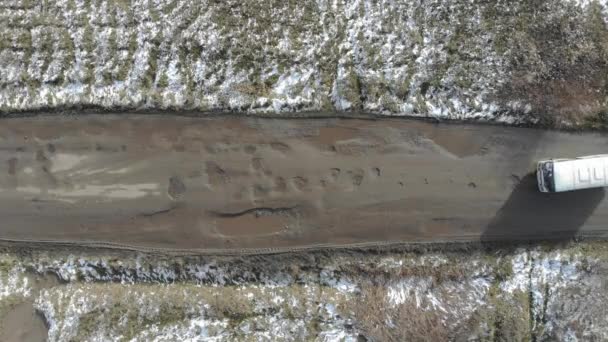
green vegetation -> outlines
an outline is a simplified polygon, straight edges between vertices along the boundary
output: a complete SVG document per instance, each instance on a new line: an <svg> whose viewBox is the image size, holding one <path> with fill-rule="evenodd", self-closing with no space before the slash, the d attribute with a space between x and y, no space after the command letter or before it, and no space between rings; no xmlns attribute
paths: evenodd
<svg viewBox="0 0 608 342"><path fill-rule="evenodd" d="M154 22L159 22L160 20L160 15L158 11L153 7L153 3L150 3L150 7L148 9L151 19Z"/></svg>
<svg viewBox="0 0 608 342"><path fill-rule="evenodd" d="M147 69L144 75L142 82L142 86L146 89L151 89L154 85L156 80L157 74L157 70L158 66L157 64L159 56L158 56L160 49L160 43L162 40L162 33L158 33L158 35L153 38L148 56L147 63Z"/></svg>
<svg viewBox="0 0 608 342"><path fill-rule="evenodd" d="M584 128L588 128L602 130L607 130L608 128L608 106L605 110L601 111L595 115L591 115L585 118Z"/></svg>
<svg viewBox="0 0 608 342"><path fill-rule="evenodd" d="M178 5L178 0L174 0L172 1L163 7L162 12L167 15L171 14L175 9Z"/></svg>
<svg viewBox="0 0 608 342"><path fill-rule="evenodd" d="M119 66L118 71L116 76L117 80L124 81L127 79L129 72L133 65L133 58L138 46L137 41L137 33L132 31L128 38L128 45L127 49L128 53L126 58Z"/></svg>
<svg viewBox="0 0 608 342"><path fill-rule="evenodd" d="M0 276L4 276L8 275L11 270L17 265L17 260L13 257L4 255L0 260Z"/></svg>
<svg viewBox="0 0 608 342"><path fill-rule="evenodd" d="M608 244L601 242L587 242L585 243L580 243L564 246L562 251L571 255L575 255L584 256L590 259L598 259L604 261L608 261Z"/></svg>
<svg viewBox="0 0 608 342"><path fill-rule="evenodd" d="M76 5L75 0L67 0L66 6L67 6L68 11L73 12L77 11L76 10Z"/></svg>
<svg viewBox="0 0 608 342"><path fill-rule="evenodd" d="M87 25L84 30L83 36L82 47L87 54L87 58L85 64L85 75L83 79L83 83L91 85L95 82L94 69L94 56L95 43L93 35L93 30L91 26Z"/></svg>
<svg viewBox="0 0 608 342"><path fill-rule="evenodd" d="M167 72L163 72L160 77L158 83L158 87L161 88L166 88L168 85L168 77L166 73Z"/></svg>
<svg viewBox="0 0 608 342"><path fill-rule="evenodd" d="M112 66L116 60L116 55L118 51L118 46L116 29L112 28L110 32L108 39L108 51L110 58L111 56L110 62ZM111 85L113 81L113 75L111 69L106 69L103 74L103 77L105 85Z"/></svg>
<svg viewBox="0 0 608 342"><path fill-rule="evenodd" d="M42 54L42 58L43 62L41 68L40 67L42 78L44 75L48 69L51 62L54 56L54 41L53 37L52 32L43 32L41 36L40 42L38 46L37 45L38 51Z"/></svg>
<svg viewBox="0 0 608 342"><path fill-rule="evenodd" d="M513 275L512 261L508 258L500 258L497 260L497 264L494 270L497 281L505 281L512 277Z"/></svg>
<svg viewBox="0 0 608 342"><path fill-rule="evenodd" d="M59 78L57 82L59 84L63 84L66 82L65 75L69 70L72 66L75 60L74 44L67 30L64 30L61 35L61 41L60 45L62 50L64 51L65 55L61 63L61 68Z"/></svg>
<svg viewBox="0 0 608 342"><path fill-rule="evenodd" d="M351 110L361 110L363 105L362 102L361 84L360 79L353 67L347 68L347 72L345 88L346 92L343 96L352 104Z"/></svg>
<svg viewBox="0 0 608 342"><path fill-rule="evenodd" d="M18 49L22 49L26 52L31 56L32 43L32 39L31 32L28 30L22 30L17 39L16 44ZM8 41L7 37L3 37L3 39L7 39Z"/></svg>
<svg viewBox="0 0 608 342"><path fill-rule="evenodd" d="M129 11L131 7L131 0L110 0L110 3L115 6L119 8L124 11Z"/></svg>

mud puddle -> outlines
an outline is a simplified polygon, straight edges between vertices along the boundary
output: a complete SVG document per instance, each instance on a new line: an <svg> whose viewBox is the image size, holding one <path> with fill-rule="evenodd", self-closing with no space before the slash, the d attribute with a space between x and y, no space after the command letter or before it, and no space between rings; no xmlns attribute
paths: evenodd
<svg viewBox="0 0 608 342"><path fill-rule="evenodd" d="M448 152L460 158L468 157L473 155L482 154L486 152L484 147L489 139L492 135L493 131L499 129L494 127L484 127L486 130L481 130L476 127L459 126L455 127L448 125L431 125L417 122L413 124L420 133Z"/></svg>
<svg viewBox="0 0 608 342"><path fill-rule="evenodd" d="M42 316L34 309L33 302L28 301L23 303L18 304L13 307L4 315L0 321L0 340L4 342L42 342L47 341L48 330Z"/></svg>
<svg viewBox="0 0 608 342"><path fill-rule="evenodd" d="M218 231L222 234L228 236L252 236L267 235L285 231L288 227L289 221L288 217L276 215L271 215L255 213L252 212L235 217L225 218L218 219L217 224Z"/></svg>

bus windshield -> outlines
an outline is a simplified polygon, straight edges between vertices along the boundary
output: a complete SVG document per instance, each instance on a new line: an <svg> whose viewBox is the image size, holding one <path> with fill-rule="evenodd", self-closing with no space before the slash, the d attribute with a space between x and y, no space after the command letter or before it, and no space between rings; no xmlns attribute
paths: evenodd
<svg viewBox="0 0 608 342"><path fill-rule="evenodd" d="M555 192L555 185L553 177L553 162L550 161L543 164L542 167L543 180L545 185L550 192Z"/></svg>

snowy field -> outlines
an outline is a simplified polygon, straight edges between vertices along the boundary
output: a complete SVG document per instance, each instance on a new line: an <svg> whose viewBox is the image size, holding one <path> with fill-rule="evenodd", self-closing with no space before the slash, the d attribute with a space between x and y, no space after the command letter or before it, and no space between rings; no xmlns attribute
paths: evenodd
<svg viewBox="0 0 608 342"><path fill-rule="evenodd" d="M60 251L7 252L1 256L0 299L3 315L13 306L24 301L30 301L47 322L49 341L83 340L90 341L228 341L248 339L274 341L278 340L357 341L359 335L377 341L431 336L437 339L516 340L532 338L538 341L604 340L608 338L606 316L607 293L605 280L608 261L606 244L591 243L566 245L459 251L430 250L425 252L396 251L375 253L355 252L317 252L260 257L246 259L222 257L166 257L115 252L68 253ZM40 278L58 278L53 282L47 281L41 286Z"/></svg>
<svg viewBox="0 0 608 342"><path fill-rule="evenodd" d="M449 0L414 1L410 0L313 0L297 1L223 0L53 0L40 2L28 0L0 0L0 110L5 113L87 108L101 110L189 110L197 112L233 112L276 115L307 112L348 112L521 123L577 125L606 120L608 104L608 9L606 0L489 1Z"/></svg>

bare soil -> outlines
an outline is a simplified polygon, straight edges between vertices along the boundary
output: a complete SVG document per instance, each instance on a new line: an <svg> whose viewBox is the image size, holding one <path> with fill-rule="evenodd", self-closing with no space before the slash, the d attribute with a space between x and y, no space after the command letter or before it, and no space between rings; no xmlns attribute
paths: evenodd
<svg viewBox="0 0 608 342"><path fill-rule="evenodd" d="M16 305L9 310L2 318L0 322L0 339L5 342L43 342L47 340L47 328L41 315L35 311L32 302L28 301Z"/></svg>

